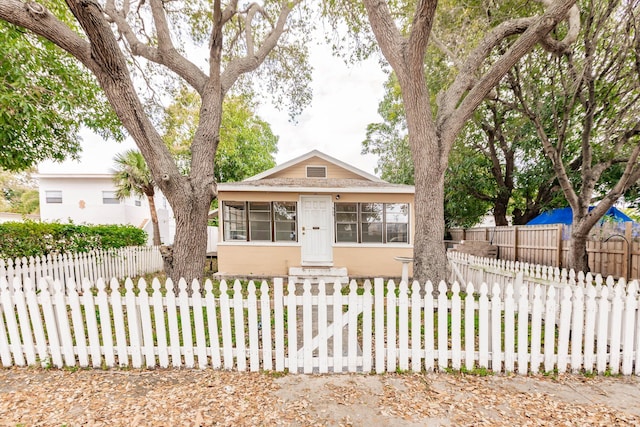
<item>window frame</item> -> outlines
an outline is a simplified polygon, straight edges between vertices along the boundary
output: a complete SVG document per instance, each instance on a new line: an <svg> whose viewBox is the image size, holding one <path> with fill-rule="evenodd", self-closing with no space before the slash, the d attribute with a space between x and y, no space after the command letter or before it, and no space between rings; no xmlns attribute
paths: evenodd
<svg viewBox="0 0 640 427"><path fill-rule="evenodd" d="M119 204L121 203L120 199L117 198L117 192L113 190L103 190L102 193L102 204L105 205L110 205ZM110 193L111 197L107 197Z"/></svg>
<svg viewBox="0 0 640 427"><path fill-rule="evenodd" d="M48 204L62 204L63 202L63 191L61 190L45 190L45 202ZM57 193L55 195L55 197L53 193Z"/></svg>
<svg viewBox="0 0 640 427"><path fill-rule="evenodd" d="M223 237L223 242L243 242L266 243L298 243L298 201L222 201L222 215ZM227 219L228 209L230 205L240 206L241 204L244 208L243 222L245 231L244 235L244 239L229 239L230 233L230 219ZM257 228L257 223L264 223L268 220L260 219L251 219L252 212L257 214L267 212L266 210L255 209L251 209L253 203L255 205L264 204L268 204L269 208L268 214L269 232L269 240L254 238L252 231ZM292 213L293 219L289 220L276 219L276 204L283 204L292 207L294 211L286 210ZM285 239L278 239L277 224L293 224L293 229L289 234L289 238Z"/></svg>
<svg viewBox="0 0 640 427"><path fill-rule="evenodd" d="M334 243L348 245L348 244L367 245L384 245L391 244L406 245L410 244L410 208L411 204L408 202L396 202L392 203L380 202L336 202L334 205ZM340 240L340 225L346 224L345 221L339 221L337 216L348 212L339 208L346 205L356 205L356 211L352 213L356 214L356 220L357 236L355 241ZM393 213L389 208L393 205L402 205L406 206L406 222L389 222L390 217ZM380 226L380 240L372 241L366 241L365 236L365 224ZM381 205L380 220L367 222L364 219L363 215L376 213L373 211L364 207L368 205ZM390 241L394 238L389 238L389 234L405 234L405 241ZM390 233L389 230L391 226L400 226L404 225L405 233L400 232Z"/></svg>

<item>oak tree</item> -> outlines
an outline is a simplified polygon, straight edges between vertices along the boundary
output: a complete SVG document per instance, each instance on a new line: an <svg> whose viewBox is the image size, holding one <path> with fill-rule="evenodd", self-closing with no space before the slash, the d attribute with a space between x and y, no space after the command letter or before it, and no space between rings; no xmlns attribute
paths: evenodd
<svg viewBox="0 0 640 427"><path fill-rule="evenodd" d="M458 134L477 108L512 67L539 43L549 50L563 51L575 40L579 27L579 13L574 0L544 0L541 15L514 17L493 23L479 39L473 39L473 48L456 52L457 42L453 46L433 36L437 21L437 0L389 2L380 0L363 0L367 18L379 47L398 79L407 120L408 139L414 165L416 220L414 246L414 277L420 281L444 279L446 272L446 254L442 240L444 236L444 177L451 149ZM444 51L449 52L447 63L452 73L450 84L443 87L435 96L425 82L425 58L429 43L439 44ZM550 33L564 20L569 22L560 40ZM347 18L353 17L355 13L344 13ZM436 107L431 106L434 97Z"/></svg>
<svg viewBox="0 0 640 427"><path fill-rule="evenodd" d="M203 2L129 1L66 0L66 7L73 15L75 25L69 25L54 15L43 3L15 0L0 0L0 19L45 38L69 53L93 73L118 117L146 160L155 182L170 203L176 219L176 233L173 247L164 252L167 274L174 279L183 277L189 281L202 276L206 247L206 230L209 207L217 193L214 160L219 142L223 100L239 80L246 82L245 75L262 68L263 77L274 93L292 99L294 104L308 102L308 91L305 87L310 75L305 65L307 32L297 30L308 17L302 10L297 14L292 13L301 0L268 0L244 4L236 0ZM201 97L198 125L190 147L190 173L183 175L159 132L153 109L148 109L145 101L153 99L162 103L165 85L175 86L175 79L189 86ZM290 77L288 84L275 84L276 79Z"/></svg>

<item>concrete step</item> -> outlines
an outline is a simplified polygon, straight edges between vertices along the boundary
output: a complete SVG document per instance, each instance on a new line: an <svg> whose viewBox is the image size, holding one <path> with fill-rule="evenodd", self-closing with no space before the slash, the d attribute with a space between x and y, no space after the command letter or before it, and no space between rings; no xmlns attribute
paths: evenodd
<svg viewBox="0 0 640 427"><path fill-rule="evenodd" d="M309 280L312 284L316 284L323 280L327 283L334 283L338 280L342 283L348 283L349 281L347 267L291 267L289 270L289 280L293 281L296 283L302 283L306 280Z"/></svg>

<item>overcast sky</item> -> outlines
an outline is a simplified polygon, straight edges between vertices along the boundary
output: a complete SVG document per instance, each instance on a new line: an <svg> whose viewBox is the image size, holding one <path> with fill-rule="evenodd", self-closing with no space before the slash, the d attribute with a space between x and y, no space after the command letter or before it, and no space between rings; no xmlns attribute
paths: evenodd
<svg viewBox="0 0 640 427"><path fill-rule="evenodd" d="M258 110L258 115L270 124L274 134L279 135L278 152L275 159L279 164L316 149L370 173L374 173L377 157L370 155L361 155L362 143L366 135L366 127L369 123L381 121L376 109L383 96L383 86L386 76L375 59L353 66L348 66L340 59L332 57L330 48L324 46L313 47L310 59L313 67L313 101L297 119L297 123L290 123L287 111L278 111L266 101ZM118 153L136 146L131 140L120 144L103 140L99 137L88 133L83 136L83 151L80 162L69 161L59 164L44 161L39 167L40 173L107 173L113 165L113 158Z"/></svg>

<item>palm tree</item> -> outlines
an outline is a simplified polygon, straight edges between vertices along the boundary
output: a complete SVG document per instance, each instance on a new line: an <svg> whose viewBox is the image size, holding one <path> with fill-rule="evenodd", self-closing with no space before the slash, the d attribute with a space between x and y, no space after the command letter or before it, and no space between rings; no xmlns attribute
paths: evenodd
<svg viewBox="0 0 640 427"><path fill-rule="evenodd" d="M149 169L142 155L139 151L131 149L123 153L119 154L114 158L115 164L115 172L114 181L116 188L116 195L120 201L133 195L140 196L146 196L148 201L153 229L153 244L157 246L161 245L158 218L156 210L154 198L156 186Z"/></svg>

